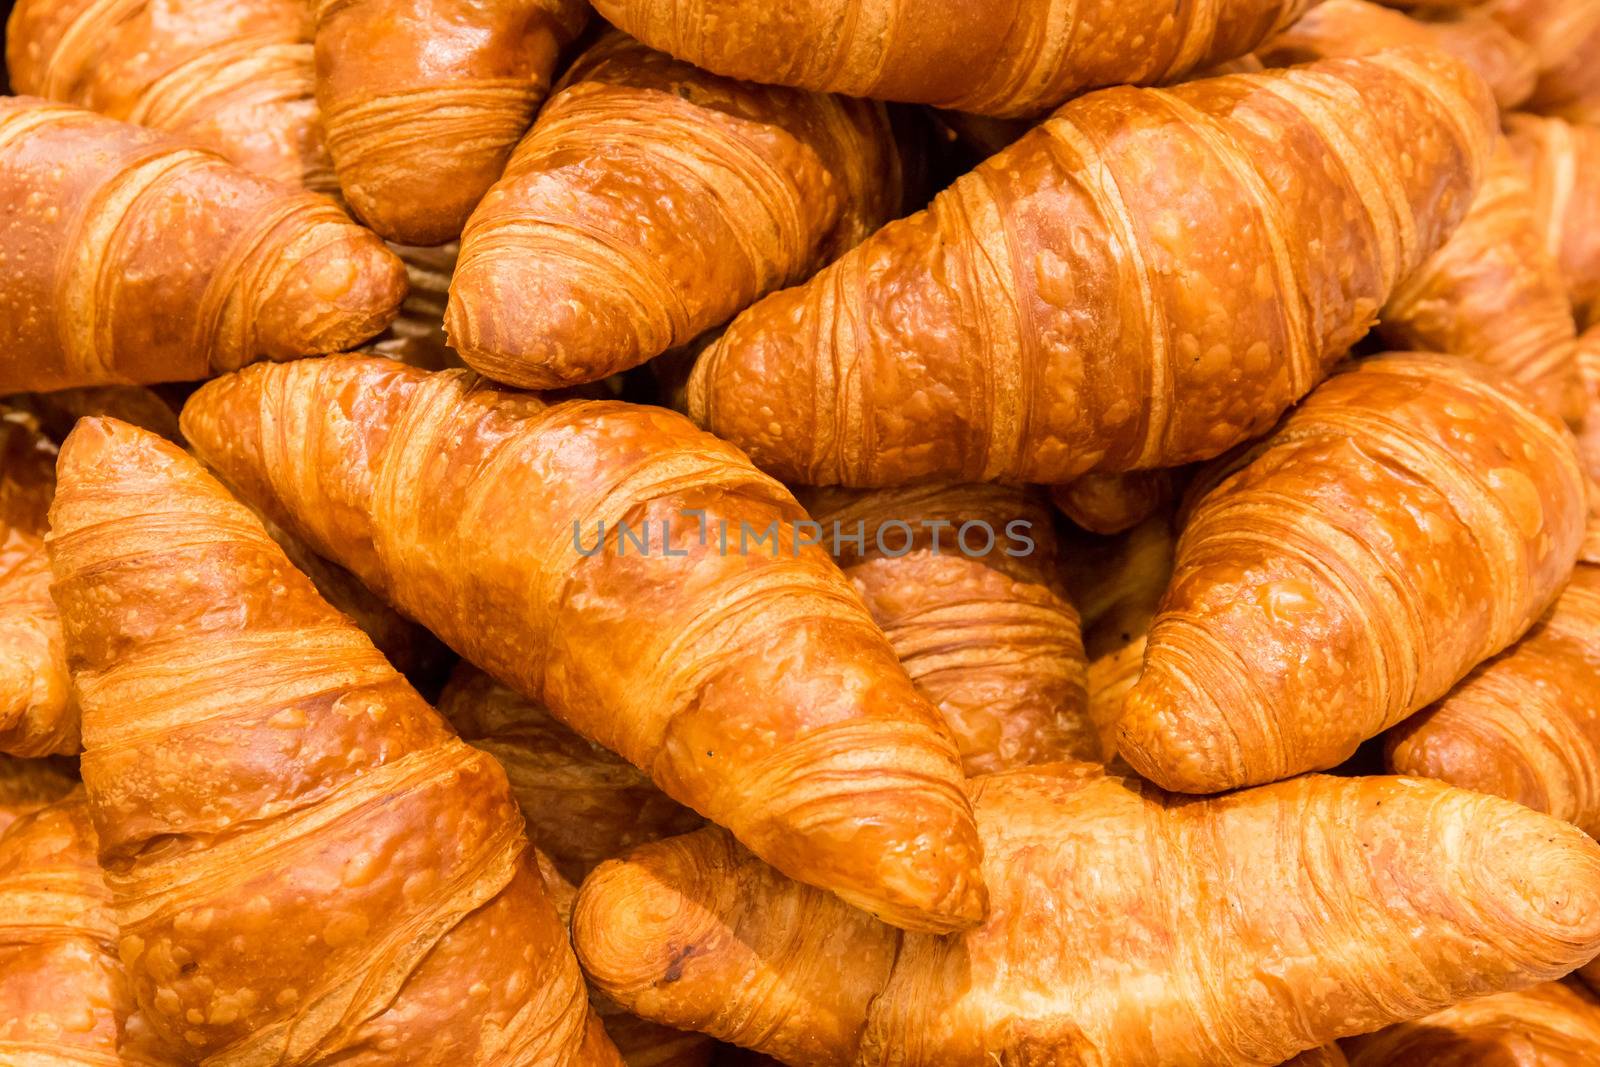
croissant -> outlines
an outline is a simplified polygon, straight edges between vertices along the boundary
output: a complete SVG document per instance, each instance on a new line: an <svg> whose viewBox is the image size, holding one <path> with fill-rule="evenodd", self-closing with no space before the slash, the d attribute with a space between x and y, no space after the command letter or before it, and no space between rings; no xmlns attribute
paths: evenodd
<svg viewBox="0 0 1600 1067"><path fill-rule="evenodd" d="M1179 479L1173 470L1162 470L1087 475L1069 484L1052 487L1050 496L1057 509L1080 528L1093 533L1111 535L1130 530L1165 507L1176 492Z"/></svg>
<svg viewBox="0 0 1600 1067"><path fill-rule="evenodd" d="M1527 104L1530 110L1563 116L1575 122L1600 123L1600 32L1600 7L1588 0L1493 0L1485 10L1534 50L1539 65L1536 89Z"/></svg>
<svg viewBox="0 0 1600 1067"><path fill-rule="evenodd" d="M1164 510L1146 520L1113 542L1102 538L1091 547L1080 544L1069 549L1069 590L1082 612L1084 646L1088 660L1087 683L1091 718L1098 722L1118 722L1126 696L1140 675L1148 631L1173 573L1175 540L1171 515Z"/></svg>
<svg viewBox="0 0 1600 1067"><path fill-rule="evenodd" d="M1293 22L1314 0L1248 0L1176 10L1168 3L1055 0L1002 0L978 6L947 0L919 4L908 0L815 0L777 5L755 0L595 0L601 16L651 47L724 76L855 96L926 104L995 116L1029 116L1055 106L1084 89L1103 85L1171 83L1196 70L1243 55Z"/></svg>
<svg viewBox="0 0 1600 1067"><path fill-rule="evenodd" d="M611 752L573 733L550 716L548 711L463 662L455 671L440 697L438 708L467 742L495 757L505 770L527 824L529 838L566 878L578 882L601 861L618 856L635 845L697 829L704 821L657 790L646 775Z"/></svg>
<svg viewBox="0 0 1600 1067"><path fill-rule="evenodd" d="M249 512L175 445L113 419L83 419L62 446L49 545L57 598L83 712L85 750L82 767L139 1024L174 1063L389 1064L400 1047L411 1064L620 1064L588 1006L577 964L531 860L505 777L491 758L462 743L349 621L322 600Z"/></svg>
<svg viewBox="0 0 1600 1067"><path fill-rule="evenodd" d="M144 383L202 378L261 356L288 358L349 346L377 332L391 319L404 292L404 268L371 233L350 223L329 199L285 188L230 166L217 156L148 130L40 99L0 98L0 203L7 205L0 232L6 251L0 270L0 393L111 383Z"/></svg>
<svg viewBox="0 0 1600 1067"><path fill-rule="evenodd" d="M191 397L181 418L186 435L203 458L319 552L339 562L461 654L571 727L643 769L668 796L725 826L778 868L908 928L948 930L975 924L984 911L977 845L955 745L938 712L916 691L850 585L821 548L800 542L802 512L789 493L738 453L669 411L608 402L545 404L533 396L496 390L467 372L425 373L381 359L340 358L259 367L210 383Z"/></svg>
<svg viewBox="0 0 1600 1067"><path fill-rule="evenodd" d="M93 0L19 0L6 27L6 49L13 91L74 104L122 120L162 129L202 143L241 168L278 181L331 192L335 187L313 94L313 59L304 5L293 0L134 0L111 7Z"/></svg>
<svg viewBox="0 0 1600 1067"><path fill-rule="evenodd" d="M929 210L888 226L802 286L771 295L739 316L696 364L687 392L690 415L780 478L797 483L877 486L929 480L1069 482L1087 473L1175 466L1208 457L1263 432L1363 334L1396 284L1441 244L1467 207L1490 149L1495 107L1477 76L1442 53L1405 51L1195 82L1168 90L1111 89L1080 98L936 198Z"/></svg>
<svg viewBox="0 0 1600 1067"><path fill-rule="evenodd" d="M1600 846L1570 826L1503 800L1417 779L1305 777L1216 799L1177 798L1083 764L988 775L972 782L993 906L988 924L954 938L902 933L762 865L717 827L643 847L597 869L580 890L572 922L580 959L597 989L647 1019L706 1032L801 1067L892 1063L909 1067L1088 1063L1136 1067L1269 1066L1340 1036L1427 1014L1456 1001L1558 977L1600 949Z"/></svg>
<svg viewBox="0 0 1600 1067"><path fill-rule="evenodd" d="M14 822L0 837L0 1061L12 1067L109 1067L146 1062L141 1057L118 1055L130 1003L126 982L116 954L117 928L109 906L109 895L95 858L96 839L82 790Z"/></svg>
<svg viewBox="0 0 1600 1067"><path fill-rule="evenodd" d="M1474 1064L1528 1065L1532 1067L1586 1067L1600 1061L1600 999L1574 983L1552 981L1519 991L1502 993L1458 1004L1418 1020L1392 1026L1374 1034L1347 1039L1343 1044L1351 1067L1463 1067Z"/></svg>
<svg viewBox="0 0 1600 1067"><path fill-rule="evenodd" d="M0 836L16 820L60 800L76 786L77 780L53 759L22 759L0 756Z"/></svg>
<svg viewBox="0 0 1600 1067"><path fill-rule="evenodd" d="M1337 1044L1333 1044L1305 1052L1285 1063L1284 1067L1349 1067L1349 1062Z"/></svg>
<svg viewBox="0 0 1600 1067"><path fill-rule="evenodd" d="M1520 637L1554 600L1573 569L1585 529L1585 483L1570 433L1517 388L1474 364L1448 356L1396 355L1360 363L1331 377L1263 443L1215 470L1199 485L1176 551L1176 571L1150 631L1141 676L1126 698L1118 748L1133 769L1168 789L1212 792L1336 765L1372 737L1443 695L1470 670Z"/></svg>
<svg viewBox="0 0 1600 1067"><path fill-rule="evenodd" d="M899 214L907 191L894 132L883 104L730 81L679 63L614 31L603 37L575 63L467 225L446 321L451 342L469 365L491 377L527 388L555 388L604 378L689 342L773 289L797 282Z"/></svg>
<svg viewBox="0 0 1600 1067"><path fill-rule="evenodd" d="M1594 323L1600 312L1600 127L1571 124L1560 119L1518 114L1506 117L1506 130L1513 152L1532 182L1535 215L1548 249L1564 273L1580 326Z"/></svg>
<svg viewBox="0 0 1600 1067"><path fill-rule="evenodd" d="M506 0L490 4L466 0L316 0L311 5L314 23L315 91L340 187L356 215L386 238L410 245L440 245L458 238L469 214L499 174L546 92L560 49L579 33L589 13L584 0Z"/></svg>
<svg viewBox="0 0 1600 1067"><path fill-rule="evenodd" d="M1040 500L1023 491L995 485L944 485L868 492L825 490L800 498L816 523L816 539L827 545L889 639L906 672L949 722L969 776L1026 765L1076 759L1102 762L1111 756L1113 720L1092 721L1088 714L1084 656L1077 614L1059 580L1056 540L1049 511Z"/></svg>
<svg viewBox="0 0 1600 1067"><path fill-rule="evenodd" d="M1447 242L1397 289L1382 312L1379 335L1394 347L1449 353L1479 360L1523 384L1546 408L1578 426L1587 406L1576 360L1576 331L1564 277L1544 244L1544 235L1535 217L1532 189L1508 146L1501 144L1465 219Z"/></svg>
<svg viewBox="0 0 1600 1067"><path fill-rule="evenodd" d="M79 746L79 726L56 609L49 592L51 577L43 539L48 527L48 511L55 484L55 448L27 415L13 411L0 417L0 752L27 757L75 753Z"/></svg>
<svg viewBox="0 0 1600 1067"><path fill-rule="evenodd" d="M1405 47L1434 48L1452 54L1467 64L1488 83L1501 110L1512 110L1532 95L1539 67L1533 48L1479 9L1435 13L1427 22L1364 0L1327 0L1311 8L1297 23L1256 50L1256 56L1269 67L1294 65L1332 57L1370 55L1386 49Z"/></svg>

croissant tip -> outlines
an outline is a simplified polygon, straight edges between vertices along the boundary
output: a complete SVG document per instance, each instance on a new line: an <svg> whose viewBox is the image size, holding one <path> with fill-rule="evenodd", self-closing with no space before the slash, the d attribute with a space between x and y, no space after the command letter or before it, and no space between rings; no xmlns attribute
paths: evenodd
<svg viewBox="0 0 1600 1067"><path fill-rule="evenodd" d="M691 895L697 876L692 854L664 843L645 847L626 858L606 861L595 868L582 883L572 908L573 942L585 971L598 989L614 994L674 982L686 959L701 953L699 946L707 924L714 923L714 911L693 907Z"/></svg>
<svg viewBox="0 0 1600 1067"><path fill-rule="evenodd" d="M64 480L70 479L72 470L82 464L97 462L108 453L129 448L143 448L161 439L156 435L111 416L86 416L78 419L60 447L58 459L58 477Z"/></svg>
<svg viewBox="0 0 1600 1067"><path fill-rule="evenodd" d="M1560 961L1566 971L1600 953L1600 844L1577 828L1551 817L1534 814L1518 806L1515 810L1528 824L1493 838L1493 847L1485 850L1480 878L1486 885L1502 887L1496 892L1511 897L1528 929L1536 936L1544 936L1571 956Z"/></svg>
<svg viewBox="0 0 1600 1067"><path fill-rule="evenodd" d="M258 312L261 351L271 358L289 358L345 350L381 332L396 318L409 289L404 262L371 233L346 224L348 233L294 263L280 284L262 304Z"/></svg>

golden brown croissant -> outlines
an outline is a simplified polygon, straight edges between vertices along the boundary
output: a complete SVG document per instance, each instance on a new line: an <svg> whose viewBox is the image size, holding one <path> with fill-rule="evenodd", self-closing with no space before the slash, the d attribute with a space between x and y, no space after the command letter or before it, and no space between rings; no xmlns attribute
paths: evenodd
<svg viewBox="0 0 1600 1067"><path fill-rule="evenodd" d="M118 931L109 906L109 894L95 858L96 840L84 795L80 790L15 822L0 835L0 1062L10 1067L111 1067L144 1062L141 1058L118 1055L131 1002L117 952Z"/></svg>
<svg viewBox="0 0 1600 1067"><path fill-rule="evenodd" d="M1587 405L1576 362L1576 331L1564 276L1544 244L1544 232L1536 218L1531 183L1503 141L1465 218L1447 242L1399 287L1383 310L1378 334L1396 348L1450 353L1484 362L1524 385L1545 407L1575 425L1581 422Z"/></svg>
<svg viewBox="0 0 1600 1067"><path fill-rule="evenodd" d="M332 192L334 184L313 94L313 61L305 6L294 0L19 0L7 24L6 47L13 91L75 104L115 118L172 132L210 147L241 168L287 183Z"/></svg>
<svg viewBox="0 0 1600 1067"><path fill-rule="evenodd" d="M938 712L916 691L855 592L822 549L800 544L802 512L789 493L738 453L669 411L605 402L544 403L530 395L497 390L468 372L424 373L384 359L340 358L256 367L202 387L184 409L182 427L200 455L318 551L342 564L468 659L641 769L669 796L729 828L748 846L784 871L908 927L946 930L975 924L985 911L977 845L956 748Z"/></svg>
<svg viewBox="0 0 1600 1067"><path fill-rule="evenodd" d="M391 1065L401 1048L409 1065L620 1064L589 1008L576 963L532 861L505 777L493 760L460 741L351 622L326 604L248 511L178 447L113 419L83 419L62 447L50 542L56 594L84 715L83 772L140 1025L175 1063Z"/></svg>
<svg viewBox="0 0 1600 1067"><path fill-rule="evenodd" d="M689 342L775 288L797 283L900 213L906 192L895 134L883 104L738 82L698 71L612 30L588 50L569 71L465 229L446 322L451 342L470 366L496 379L527 388L546 389L598 380Z"/></svg>
<svg viewBox="0 0 1600 1067"><path fill-rule="evenodd" d="M1361 362L1331 377L1265 441L1209 473L1209 490L1199 483L1178 545L1175 574L1151 629L1141 676L1128 696L1119 730L1119 751L1138 772L1168 789L1209 793L1339 764L1370 738L1443 695L1472 668L1518 639L1554 600L1570 574L1585 532L1585 483L1570 433L1514 385L1475 364L1454 357L1407 354Z"/></svg>
<svg viewBox="0 0 1600 1067"><path fill-rule="evenodd" d="M704 820L662 794L644 773L606 749L578 735L552 718L545 708L498 683L465 662L458 666L440 697L438 708L468 743L494 756L506 771L514 795L524 815L530 841L555 864L565 878L580 882L598 862L621 855L634 845L696 829Z"/></svg>
<svg viewBox="0 0 1600 1067"><path fill-rule="evenodd" d="M314 0L315 90L341 190L357 216L388 239L411 245L439 245L456 239L470 213L499 174L544 96L561 48L576 35L589 15L582 0Z"/></svg>
<svg viewBox="0 0 1600 1067"><path fill-rule="evenodd" d="M1531 96L1537 75L1537 60L1532 48L1483 12L1471 9L1447 13L1433 13L1437 17L1424 21L1364 0L1328 0L1311 8L1298 22L1257 50L1255 55L1268 66L1286 66L1339 56L1362 56L1397 47L1435 48L1450 53L1468 64L1488 83L1501 109L1510 110Z"/></svg>
<svg viewBox="0 0 1600 1067"><path fill-rule="evenodd" d="M1264 431L1366 330L1396 284L1444 241L1467 207L1489 153L1496 110L1480 79L1443 53L1401 50L1370 57L1194 82L1169 90L1112 89L1082 97L937 197L929 210L889 225L804 285L771 295L739 316L697 363L687 391L690 415L775 474L795 483L871 486L930 480L1069 482L1086 473L1174 466L1211 456Z"/></svg>
<svg viewBox="0 0 1600 1067"><path fill-rule="evenodd" d="M347 346L378 332L391 319L404 292L404 268L373 234L351 223L329 199L271 183L227 164L219 157L157 133L62 105L22 97L0 99L0 240L7 251L0 272L0 392L48 390L80 385L195 380L259 357L290 358Z"/></svg>
<svg viewBox="0 0 1600 1067"><path fill-rule="evenodd" d="M1350 1067L1591 1067L1600 1061L1600 998L1574 983L1552 981L1527 989L1470 1000L1417 1020L1389 1027L1377 1033L1348 1039L1343 1043Z"/></svg>
<svg viewBox="0 0 1600 1067"><path fill-rule="evenodd" d="M1282 1067L1349 1067L1349 1062L1336 1043L1305 1052L1286 1062Z"/></svg>
<svg viewBox="0 0 1600 1067"><path fill-rule="evenodd" d="M1564 273L1580 326L1595 323L1600 312L1600 126L1576 125L1560 119L1518 114L1506 117L1506 129L1511 148L1531 180L1536 217L1548 249Z"/></svg>
<svg viewBox="0 0 1600 1067"><path fill-rule="evenodd" d="M0 412L0 752L26 757L77 753L79 746L79 726L56 607L49 593L51 576L43 539L48 528L48 510L54 490L56 449L27 414Z"/></svg>
<svg viewBox="0 0 1600 1067"><path fill-rule="evenodd" d="M1085 662L1077 614L1059 581L1056 539L1048 509L1041 500L1021 490L982 484L933 486L875 491L823 490L800 498L817 525L816 538L830 549L890 642L910 677L950 723L968 776L1021 766L1070 759L1105 762L1112 754L1114 720L1090 720L1085 687Z"/></svg>
<svg viewBox="0 0 1600 1067"><path fill-rule="evenodd" d="M1481 666L1439 702L1390 731L1385 746L1388 766L1396 772L1434 777L1451 784L1512 799L1575 824L1594 836L1600 836L1600 558L1581 559L1569 584L1549 611L1516 645Z"/></svg>
<svg viewBox="0 0 1600 1067"><path fill-rule="evenodd" d="M61 799L77 785L77 779L61 764L65 762L48 759L22 759L0 756L0 835L19 818L38 810Z"/></svg>
<svg viewBox="0 0 1600 1067"><path fill-rule="evenodd" d="M1211 800L1175 797L1081 764L989 775L972 782L994 907L987 925L954 938L900 933L764 866L717 827L643 847L597 869L580 891L572 923L581 961L596 987L640 1016L746 1045L798 1066L970 1067L993 1064L1102 1064L1120 1067L1244 1067L1279 1063L1300 1051L1481 995L1561 976L1600 948L1600 846L1574 828L1515 804L1419 779L1308 776Z"/></svg>
<svg viewBox="0 0 1600 1067"><path fill-rule="evenodd" d="M720 75L856 96L921 103L997 116L1026 116L1054 107L1086 87L1174 82L1188 73L1245 54L1293 22L1313 0L1247 0L1175 10L1170 3L1057 0L998 0L980 5L948 0L808 0L779 4L757 0L596 0L595 7L607 20L653 47Z"/></svg>
<svg viewBox="0 0 1600 1067"><path fill-rule="evenodd" d="M1575 122L1600 123L1600 6L1589 0L1493 0L1485 9L1513 33L1533 47L1539 65L1536 89L1526 104L1530 110L1561 115Z"/></svg>

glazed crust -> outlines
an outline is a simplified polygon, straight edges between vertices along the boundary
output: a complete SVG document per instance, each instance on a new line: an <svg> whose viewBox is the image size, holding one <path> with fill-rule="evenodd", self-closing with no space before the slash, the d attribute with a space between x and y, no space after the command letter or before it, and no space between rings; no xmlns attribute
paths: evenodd
<svg viewBox="0 0 1600 1067"><path fill-rule="evenodd" d="M1467 1001L1418 1020L1393 1026L1371 1035L1348 1039L1343 1044L1351 1067L1480 1067L1486 1063L1502 1067L1585 1067L1600 1061L1600 999L1572 982L1550 982L1527 989Z"/></svg>
<svg viewBox="0 0 1600 1067"><path fill-rule="evenodd" d="M1506 117L1506 132L1514 154L1531 181L1535 216L1547 249L1563 271L1580 326L1594 323L1600 304L1600 126L1577 125L1560 119L1518 114Z"/></svg>
<svg viewBox="0 0 1600 1067"><path fill-rule="evenodd" d="M335 186L313 95L313 61L305 5L290 0L21 0L13 10L5 34L12 91L74 104L121 120L161 129L201 143L243 169L282 182L332 192Z"/></svg>
<svg viewBox="0 0 1600 1067"><path fill-rule="evenodd" d="M581 737L554 719L547 710L468 664L459 664L440 697L438 708L467 742L495 757L505 770L527 826L529 841L551 860L564 878L578 883L601 861L618 856L635 845L697 829L704 820L662 794L641 771L603 747Z"/></svg>
<svg viewBox="0 0 1600 1067"><path fill-rule="evenodd" d="M117 930L109 904L109 894L95 858L96 840L83 793L79 791L14 823L0 837L0 1061L11 1067L121 1067L146 1062L137 1056L124 1057L117 1051L131 1003L116 952Z"/></svg>
<svg viewBox="0 0 1600 1067"><path fill-rule="evenodd" d="M723 79L678 62L612 30L579 58L468 223L446 323L451 341L469 365L491 377L525 388L548 389L598 380L689 342L774 289L797 283L900 213L906 190L894 128L883 104Z"/></svg>
<svg viewBox="0 0 1600 1067"><path fill-rule="evenodd" d="M651 845L597 869L581 889L572 920L580 958L599 990L649 1019L698 1028L800 1066L972 1067L988 1064L1101 1063L1129 1067L1240 1067L1275 1064L1343 1035L1364 1032L1469 998L1554 978L1600 949L1600 846L1574 828L1506 801L1419 779L1305 777L1205 801L1181 798L1080 765L989 775L972 783L994 906L989 923L958 938L900 934L766 868L715 828Z"/></svg>
<svg viewBox="0 0 1600 1067"><path fill-rule="evenodd" d="M1335 57L1369 55L1387 49L1406 47L1436 48L1450 53L1471 66L1489 85L1501 110L1511 110L1527 99L1534 89L1538 66L1534 50L1482 11L1468 9L1447 15L1434 11L1427 22L1364 0L1324 0L1291 27L1256 50L1256 56L1269 67L1291 65Z"/></svg>
<svg viewBox="0 0 1600 1067"><path fill-rule="evenodd" d="M340 187L356 215L388 239L411 245L436 245L457 239L470 213L499 174L546 92L561 48L579 32L589 13L583 0L318 0L310 6L314 15L315 91Z"/></svg>
<svg viewBox="0 0 1600 1067"><path fill-rule="evenodd" d="M1176 572L1150 632L1142 675L1125 702L1118 747L1133 769L1165 787L1187 792L1212 792L1336 765L1371 737L1442 696L1473 667L1518 639L1552 603L1570 574L1584 536L1585 486L1571 434L1527 395L1482 367L1455 357L1406 354L1361 362L1331 377L1265 441L1215 469L1199 484L1177 550Z"/></svg>
<svg viewBox="0 0 1600 1067"><path fill-rule="evenodd" d="M1085 687L1085 662L1077 614L1059 580L1056 541L1050 514L1041 499L1020 490L994 485L945 485L881 491L822 491L800 497L840 565L891 642L906 672L949 722L968 776L1066 759L1104 762L1113 753L1112 722L1090 720ZM860 548L845 538L862 535Z"/></svg>
<svg viewBox="0 0 1600 1067"><path fill-rule="evenodd" d="M802 512L789 493L726 445L665 410L607 402L544 403L530 395L497 390L468 372L424 373L386 360L340 358L256 367L209 384L189 399L181 424L203 458L318 551L337 560L465 657L647 773L668 796L733 830L740 840L784 871L908 927L946 930L973 925L984 913L977 844L955 746L938 712L916 691L855 592L820 547L796 547Z"/></svg>
<svg viewBox="0 0 1600 1067"><path fill-rule="evenodd" d="M0 98L0 197L7 207L0 229L6 253L0 272L0 392L200 379L264 355L281 360L351 345L381 330L393 316L406 284L402 264L369 232L354 225L326 198L289 189L231 166L216 155L152 131L33 97Z"/></svg>
<svg viewBox="0 0 1600 1067"><path fill-rule="evenodd" d="M1491 148L1496 108L1479 78L1443 53L1400 50L1373 57L1192 82L1169 90L1118 88L1083 96L938 196L928 210L889 225L804 285L771 295L739 316L695 366L687 394L690 415L779 477L798 484L880 486L927 480L1069 482L1086 473L1175 466L1214 455L1265 430L1364 333L1398 282L1441 245L1468 207Z"/></svg>
<svg viewBox="0 0 1600 1067"><path fill-rule="evenodd" d="M592 1015L563 929L541 886L505 776L491 758L462 743L348 620L325 603L246 509L176 446L113 419L82 420L62 447L50 540L54 587L84 713L83 772L139 1022L174 1063L390 1064L398 1047L416 1064L620 1065Z"/></svg>
<svg viewBox="0 0 1600 1067"><path fill-rule="evenodd" d="M943 0L802 0L778 5L761 0L598 0L594 6L604 18L651 46L721 75L855 96L920 103L997 116L1035 116L1087 88L1116 84L1155 84L1179 80L1188 73L1245 54L1295 20L1310 0L1254 0L1181 9L1152 0L1133 3L1104 0L999 0L979 5Z"/></svg>

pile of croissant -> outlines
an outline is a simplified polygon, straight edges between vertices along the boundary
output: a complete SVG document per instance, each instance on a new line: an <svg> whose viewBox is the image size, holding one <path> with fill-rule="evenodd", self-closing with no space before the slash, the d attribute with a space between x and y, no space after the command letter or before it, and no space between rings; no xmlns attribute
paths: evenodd
<svg viewBox="0 0 1600 1067"><path fill-rule="evenodd" d="M1600 0L295 0L14 0L3 39L10 96L0 97L0 1067L1072 1067L1595 1067L1600 1050Z"/></svg>

